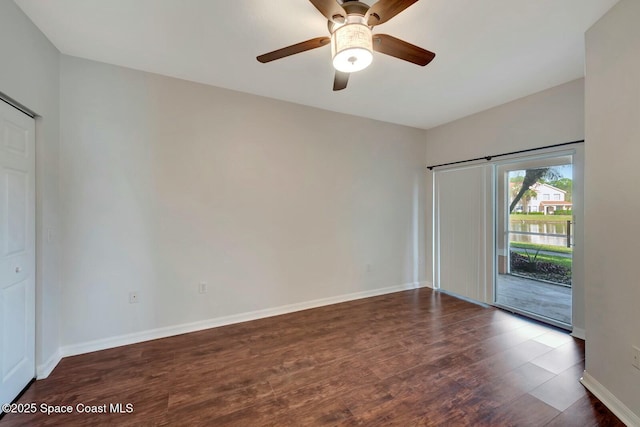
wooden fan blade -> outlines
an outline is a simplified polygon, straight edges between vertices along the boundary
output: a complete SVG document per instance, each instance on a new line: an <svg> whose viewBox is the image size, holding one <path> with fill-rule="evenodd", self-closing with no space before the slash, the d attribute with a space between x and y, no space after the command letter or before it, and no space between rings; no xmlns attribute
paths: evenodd
<svg viewBox="0 0 640 427"><path fill-rule="evenodd" d="M388 21L419 0L380 0L369 9L367 19L369 26L379 25Z"/></svg>
<svg viewBox="0 0 640 427"><path fill-rule="evenodd" d="M345 89L347 86L350 73L343 72L339 71L336 70L334 80L333 91L337 91Z"/></svg>
<svg viewBox="0 0 640 427"><path fill-rule="evenodd" d="M328 20L333 21L337 23L344 23L347 16L347 14L343 7L334 0L309 0Z"/></svg>
<svg viewBox="0 0 640 427"><path fill-rule="evenodd" d="M327 45L330 41L330 37L319 37L280 49L258 56L257 60L262 63L266 63L275 60L279 59L299 53L317 48Z"/></svg>
<svg viewBox="0 0 640 427"><path fill-rule="evenodd" d="M389 35L383 34L377 34L373 36L373 49L378 52L388 55L422 66L424 66L431 62L436 57L435 53L429 51Z"/></svg>

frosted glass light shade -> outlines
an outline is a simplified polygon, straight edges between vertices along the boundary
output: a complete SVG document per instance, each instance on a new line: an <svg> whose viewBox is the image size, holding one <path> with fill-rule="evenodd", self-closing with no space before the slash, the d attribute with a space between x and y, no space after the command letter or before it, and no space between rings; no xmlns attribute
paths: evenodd
<svg viewBox="0 0 640 427"><path fill-rule="evenodd" d="M370 28L363 24L353 23L342 26L335 30L331 37L331 45L332 49L333 65L336 70L350 73L362 70L371 64L373 56L372 53L372 33Z"/></svg>

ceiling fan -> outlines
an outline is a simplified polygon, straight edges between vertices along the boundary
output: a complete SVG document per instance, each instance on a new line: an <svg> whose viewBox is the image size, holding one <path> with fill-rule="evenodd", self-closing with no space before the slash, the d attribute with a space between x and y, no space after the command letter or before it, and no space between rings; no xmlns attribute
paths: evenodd
<svg viewBox="0 0 640 427"><path fill-rule="evenodd" d="M350 74L361 70L369 66L372 61L374 51L389 55L424 67L434 59L436 54L389 35L383 34L372 34L373 28L388 21L419 0L379 0L371 6L356 0L344 0L340 3L336 0L309 0L328 20L329 37L318 37L258 56L257 61L265 63L331 44L333 64L335 71L333 90L338 91L346 88Z"/></svg>

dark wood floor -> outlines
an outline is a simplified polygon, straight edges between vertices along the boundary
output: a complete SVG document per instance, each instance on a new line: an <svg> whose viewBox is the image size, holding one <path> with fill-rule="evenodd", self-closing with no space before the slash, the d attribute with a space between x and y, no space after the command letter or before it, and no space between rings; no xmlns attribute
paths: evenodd
<svg viewBox="0 0 640 427"><path fill-rule="evenodd" d="M63 359L49 378L33 384L19 400L54 405L85 405L134 404L132 414L6 415L0 422L0 426L78 425L114 425L311 426L315 425L482 426L614 426L623 424L579 384L584 365L584 344L566 334L491 308L485 308L424 289L366 299Z"/></svg>

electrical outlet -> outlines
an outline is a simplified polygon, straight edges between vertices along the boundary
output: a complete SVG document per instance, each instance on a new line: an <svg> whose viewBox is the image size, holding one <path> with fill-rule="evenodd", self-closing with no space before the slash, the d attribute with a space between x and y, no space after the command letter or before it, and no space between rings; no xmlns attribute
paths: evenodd
<svg viewBox="0 0 640 427"><path fill-rule="evenodd" d="M372 264L368 263L367 262L365 269L366 267L366 272L372 272L373 268Z"/></svg>
<svg viewBox="0 0 640 427"><path fill-rule="evenodd" d="M640 348L636 346L633 346L633 361L632 363L635 368L640 369Z"/></svg>
<svg viewBox="0 0 640 427"><path fill-rule="evenodd" d="M200 294L204 294L207 293L207 283L205 282L200 282L198 286L198 291Z"/></svg>
<svg viewBox="0 0 640 427"><path fill-rule="evenodd" d="M138 303L139 301L139 299L138 292L134 291L129 293L129 303L131 304Z"/></svg>

